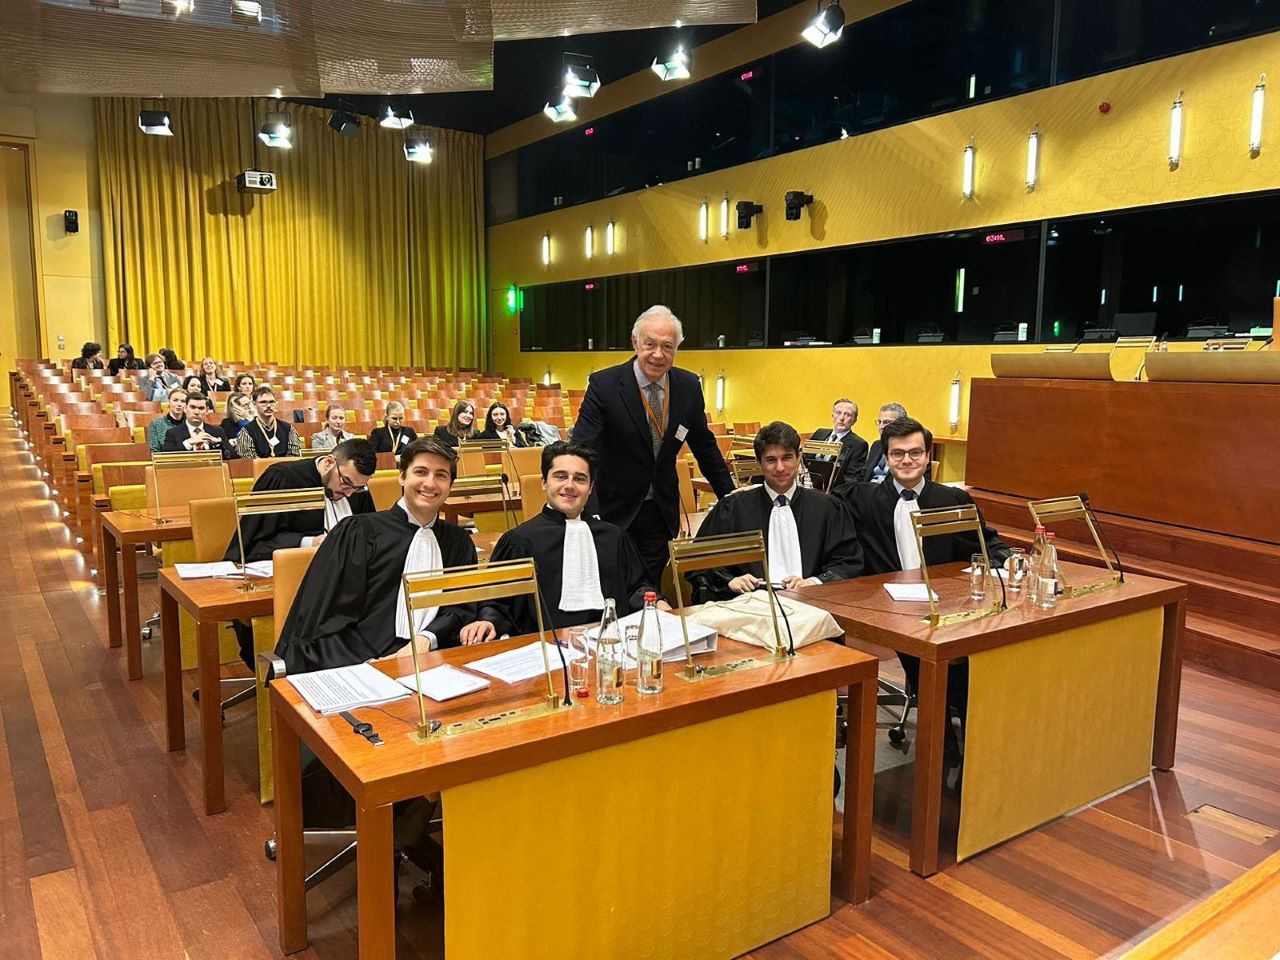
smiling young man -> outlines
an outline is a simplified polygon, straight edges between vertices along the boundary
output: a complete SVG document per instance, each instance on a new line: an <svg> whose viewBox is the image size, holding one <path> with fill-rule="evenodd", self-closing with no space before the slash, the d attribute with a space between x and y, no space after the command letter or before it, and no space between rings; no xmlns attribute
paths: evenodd
<svg viewBox="0 0 1280 960"><path fill-rule="evenodd" d="M795 428L778 420L763 427L754 439L754 450L765 481L758 487L720 500L699 528L698 537L758 530L764 533L770 576L774 583L790 590L859 576L862 570L862 555L853 521L840 502L825 493L798 487L801 439ZM739 567L716 569L692 576L697 601L725 598L764 586L762 565L752 564Z"/></svg>
<svg viewBox="0 0 1280 960"><path fill-rule="evenodd" d="M615 599L620 617L642 607L644 593L653 589L635 546L618 526L584 514L597 472L596 452L577 442L556 442L543 448L541 462L542 483L548 499L542 513L505 533L495 547L491 562L533 558L545 607L546 626L554 628L600 621L605 599ZM533 632L537 627L537 617L530 596L482 604L476 621L461 630L462 643L481 643L503 634L512 635Z"/></svg>
<svg viewBox="0 0 1280 960"><path fill-rule="evenodd" d="M325 538L310 565L282 629L276 651L291 673L345 666L393 655L407 645L414 633L421 638L422 650L457 646L461 627L473 620L474 606L449 606L420 611L411 626L400 582L404 573L434 571L476 563L476 551L468 533L438 516L456 477L456 453L432 438L420 438L405 448L398 461L403 498L387 511L355 516L341 523Z"/></svg>

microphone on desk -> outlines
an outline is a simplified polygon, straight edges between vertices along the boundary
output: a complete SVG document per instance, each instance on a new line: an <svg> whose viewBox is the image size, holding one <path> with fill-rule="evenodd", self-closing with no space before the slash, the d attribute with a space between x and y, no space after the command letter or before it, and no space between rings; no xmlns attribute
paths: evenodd
<svg viewBox="0 0 1280 960"><path fill-rule="evenodd" d="M1095 529L1099 530L1104 541L1114 558L1120 582L1125 583L1124 571L1120 557L1109 537L1106 530L1099 521L1091 506L1087 492L1081 492L1079 496L1083 505L1093 522Z"/></svg>

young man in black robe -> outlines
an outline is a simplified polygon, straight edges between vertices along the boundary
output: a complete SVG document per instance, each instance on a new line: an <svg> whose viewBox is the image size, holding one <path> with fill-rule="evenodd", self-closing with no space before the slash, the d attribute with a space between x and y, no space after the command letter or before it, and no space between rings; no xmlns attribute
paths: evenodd
<svg viewBox="0 0 1280 960"><path fill-rule="evenodd" d="M584 444L556 442L543 448L541 460L542 483L548 499L542 513L505 533L496 545L490 562L533 558L544 605L543 618L548 629L600 621L604 599L614 599L620 617L642 607L644 593L653 589L635 545L619 526L583 514L595 482L598 461L595 452ZM500 636L535 632L538 621L531 596L523 596L482 604L476 621L461 630L462 643L484 642Z"/></svg>
<svg viewBox="0 0 1280 960"><path fill-rule="evenodd" d="M272 464L258 477L252 488L255 492L296 490L323 487L326 497L325 509L246 516L240 522L245 544L244 556L247 562L271 560L274 550L319 545L340 521L350 516L374 513L375 506L367 486L376 469L376 456L366 440L354 439L338 444L328 456ZM236 620L232 625L237 637L242 660L253 669L254 654L252 628L248 623ZM223 559L239 564L241 558L239 534L234 532Z"/></svg>
<svg viewBox="0 0 1280 960"><path fill-rule="evenodd" d="M418 612L416 623L410 625L400 580L405 573L437 570L476 564L476 551L468 532L438 517L456 476L457 464L455 451L432 438L422 438L409 444L399 458L402 499L388 511L354 516L341 523L325 538L310 565L282 629L275 654L284 660L289 674L351 665L396 654L411 641L411 631L421 638L422 650L457 646L461 629L475 618L473 605L449 606Z"/></svg>
<svg viewBox="0 0 1280 960"><path fill-rule="evenodd" d="M857 577L863 570L863 558L854 524L844 506L831 495L797 486L801 461L799 433L787 423L776 421L761 428L754 441L754 450L762 471L764 484L720 500L698 530L698 537L758 530L763 532L771 580L787 590ZM753 564L703 571L691 577L696 602L724 599L764 587L762 564Z"/></svg>
<svg viewBox="0 0 1280 960"><path fill-rule="evenodd" d="M917 510L972 505L972 499L963 489L937 484L927 478L932 442L931 433L919 422L904 415L883 425L881 439L889 476L882 482L859 482L841 488L840 493L853 516L866 560L866 572L873 575L921 568L921 559L909 514ZM954 533L930 537L924 540L924 559L930 567L955 562L966 562L983 548L976 533ZM967 706L968 658L953 661L948 678L948 704L963 716ZM978 514L983 536L991 563L998 568L1008 557L1010 550ZM911 691L918 685L919 661L913 656L898 654ZM948 749L955 751L954 733L948 724Z"/></svg>

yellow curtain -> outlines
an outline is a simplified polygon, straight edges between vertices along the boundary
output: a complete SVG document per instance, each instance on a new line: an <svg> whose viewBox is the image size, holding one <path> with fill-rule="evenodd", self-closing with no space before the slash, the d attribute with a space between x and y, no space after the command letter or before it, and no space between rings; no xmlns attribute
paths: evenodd
<svg viewBox="0 0 1280 960"><path fill-rule="evenodd" d="M111 342L132 342L140 352L171 345L183 359L215 358L304 364L476 366L484 364L486 305L484 296L483 141L476 135L421 126L412 131L432 141L435 162L424 166L404 160L401 132L385 130L366 118L357 139L346 139L327 128L328 111L291 103L242 99L182 99L165 101L173 119L173 138L146 136L136 127L141 100L97 99L97 140L103 205L104 269ZM292 150L269 149L255 139L267 112L289 112L293 128ZM238 193L235 176L249 167L275 172L280 188L268 196Z"/></svg>

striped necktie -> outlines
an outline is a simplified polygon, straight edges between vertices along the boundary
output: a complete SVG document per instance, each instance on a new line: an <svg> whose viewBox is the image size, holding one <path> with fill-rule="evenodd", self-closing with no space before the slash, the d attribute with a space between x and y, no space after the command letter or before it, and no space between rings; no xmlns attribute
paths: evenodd
<svg viewBox="0 0 1280 960"><path fill-rule="evenodd" d="M648 383L644 388L647 395L652 416L648 418L652 445L655 459L662 444L662 436L660 425L663 419L663 402L661 385L655 383Z"/></svg>

